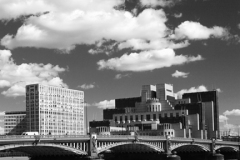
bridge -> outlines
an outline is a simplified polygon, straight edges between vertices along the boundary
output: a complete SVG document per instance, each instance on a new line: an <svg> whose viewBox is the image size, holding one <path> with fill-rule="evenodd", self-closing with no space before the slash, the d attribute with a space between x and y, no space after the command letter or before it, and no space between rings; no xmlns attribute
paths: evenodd
<svg viewBox="0 0 240 160"><path fill-rule="evenodd" d="M236 154L235 158L240 160L239 155L240 146L239 142L233 142L214 140L216 139L211 140L184 138L172 137L172 138L161 136L142 136L120 135L102 136L93 134L91 135L65 135L57 136L53 135L21 136L5 136L0 138L0 152L19 152L29 156L29 157L46 156L57 156L61 155L80 156L85 157L96 158L100 155L104 153L115 152L137 152L141 153L148 152L154 152L166 155L172 155L172 151L181 152L205 152L209 153L213 155L219 150L222 152L231 152Z"/></svg>

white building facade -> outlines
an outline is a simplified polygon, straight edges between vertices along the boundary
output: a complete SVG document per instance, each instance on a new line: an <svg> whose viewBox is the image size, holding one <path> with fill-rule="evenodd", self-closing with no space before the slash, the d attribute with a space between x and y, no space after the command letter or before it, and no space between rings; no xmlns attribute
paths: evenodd
<svg viewBox="0 0 240 160"><path fill-rule="evenodd" d="M84 92L82 91L63 88L62 87L50 86L39 84L32 84L26 86L26 115L27 131L35 131L42 135L49 135L47 134L56 135L84 135L84 126L85 122L84 113Z"/></svg>
<svg viewBox="0 0 240 160"><path fill-rule="evenodd" d="M4 134L7 135L21 135L23 131L24 133L26 129L26 121L25 116L26 118L26 112L24 111L12 111L10 112L5 112L4 119Z"/></svg>

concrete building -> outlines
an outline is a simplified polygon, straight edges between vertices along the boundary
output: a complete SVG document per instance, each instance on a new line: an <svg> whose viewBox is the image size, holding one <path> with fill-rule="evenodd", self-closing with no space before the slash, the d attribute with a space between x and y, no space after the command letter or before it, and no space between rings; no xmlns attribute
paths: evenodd
<svg viewBox="0 0 240 160"><path fill-rule="evenodd" d="M175 97L172 84L159 84L155 85L143 85L141 91L141 101L135 101L135 105L133 108L131 100L131 105L125 103L124 106L118 104L118 108L124 108L126 112L122 113L116 113L112 115L112 120L114 123L111 122L112 126L120 128L126 128L126 132L136 132L140 135L160 135L162 136L169 135L173 137L198 138L207 139L218 137L218 130L215 117L218 112L216 112L216 105L217 101L216 94L212 94L216 97L215 98L203 99L206 101L195 101L192 97L197 93L189 93L183 96L183 99L175 99ZM214 91L210 91L208 92L201 92L201 94L204 98L207 94L208 95ZM114 102L117 103L122 100L118 99L119 100ZM101 128L101 123L97 126ZM95 127L90 125L91 129ZM112 109L113 114L115 109Z"/></svg>
<svg viewBox="0 0 240 160"><path fill-rule="evenodd" d="M13 111L9 112L5 112L4 119L4 134L7 135L20 135L24 132L26 131L26 112L24 111Z"/></svg>
<svg viewBox="0 0 240 160"><path fill-rule="evenodd" d="M53 135L84 135L84 126L85 122L84 113L84 93L83 91L68 89L60 87L50 86L39 84L32 84L26 86L26 115L27 131L35 131L42 135L52 134Z"/></svg>

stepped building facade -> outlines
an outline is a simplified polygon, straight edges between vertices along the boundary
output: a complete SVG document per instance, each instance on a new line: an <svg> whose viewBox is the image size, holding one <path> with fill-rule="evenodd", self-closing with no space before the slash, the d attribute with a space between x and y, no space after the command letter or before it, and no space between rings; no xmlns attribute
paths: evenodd
<svg viewBox="0 0 240 160"><path fill-rule="evenodd" d="M175 99L175 96L172 84L158 84L156 85L143 85L141 89L141 93L140 97L116 99L115 102L116 109L107 109L103 111L104 118L104 122L90 122L90 131L100 134L129 134L134 132L140 135L157 135L164 136L168 135L174 137L197 138L207 139L212 138L217 138L219 134L218 106L217 91L190 93L183 94L182 99ZM114 131L109 128L115 127ZM111 123L106 123L107 120Z"/></svg>

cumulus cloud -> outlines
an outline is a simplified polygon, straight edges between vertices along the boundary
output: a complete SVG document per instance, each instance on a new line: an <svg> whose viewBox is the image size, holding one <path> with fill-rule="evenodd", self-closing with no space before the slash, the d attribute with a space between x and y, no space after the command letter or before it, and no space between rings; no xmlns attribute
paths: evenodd
<svg viewBox="0 0 240 160"><path fill-rule="evenodd" d="M190 73L187 73L176 70L172 75L172 77L174 77L179 78L177 77L187 78L189 74Z"/></svg>
<svg viewBox="0 0 240 160"><path fill-rule="evenodd" d="M183 94L186 93L201 92L208 91L206 87L203 85L201 85L197 87L192 87L188 89L183 89L177 92L176 95L178 99L181 99Z"/></svg>
<svg viewBox="0 0 240 160"><path fill-rule="evenodd" d="M101 101L97 103L93 103L92 106L95 106L99 108L106 109L111 109L115 108L115 100L104 100L102 101Z"/></svg>
<svg viewBox="0 0 240 160"><path fill-rule="evenodd" d="M0 134L4 134L4 128L0 126Z"/></svg>
<svg viewBox="0 0 240 160"><path fill-rule="evenodd" d="M171 7L175 5L175 4L180 2L182 0L140 0L141 5L144 6L149 6L154 7L158 6L165 7Z"/></svg>
<svg viewBox="0 0 240 160"><path fill-rule="evenodd" d="M229 34L227 30L227 29L217 26L211 27L213 28L208 28L200 24L199 22L186 21L182 23L174 30L175 34L171 36L173 37L171 38L178 39L195 39L193 40L202 39L209 39L210 37L221 38L227 37Z"/></svg>
<svg viewBox="0 0 240 160"><path fill-rule="evenodd" d="M0 111L0 116L4 116L5 115L5 111Z"/></svg>
<svg viewBox="0 0 240 160"><path fill-rule="evenodd" d="M228 119L228 117L224 115L219 115L219 122L226 122Z"/></svg>
<svg viewBox="0 0 240 160"><path fill-rule="evenodd" d="M175 30L175 34L166 26L167 18L164 10L147 8L137 14L135 12L130 12L123 10L119 10L117 6L124 5L125 0L101 0L100 4L98 0L72 0L67 3L63 0L17 0L2 0L0 3L0 19L8 20L17 18L21 16L25 16L24 23L17 31L15 35L9 34L5 35L1 40L1 44L10 50L19 47L30 47L56 49L60 50L64 53L69 53L78 45L86 44L87 45L96 45L88 51L91 54L105 53L110 54L114 47L119 49L130 48L137 50L159 50L167 48L176 49L186 47L190 45L189 40L194 39L205 39L211 36L218 38L222 37L227 31L223 28L216 26L212 28L208 28L196 22L191 22L187 21L178 26ZM140 5L154 7L158 6L167 7L173 6L182 0L141 0ZM103 41L112 42L111 44L105 43L98 43ZM175 16L180 18L181 14Z"/></svg>
<svg viewBox="0 0 240 160"><path fill-rule="evenodd" d="M142 39L150 41L158 38L165 37L167 28L165 24L167 20L163 10L146 9L136 16L135 16L130 12L114 9L114 6L119 5L122 1L116 0L112 2L105 0L101 1L102 5L93 0L94 1L78 1L74 0L69 4L65 6L60 4L63 1L50 1L42 0L42 4L49 6L46 10L50 10L49 13L38 16L31 16L25 20L25 24L20 27L15 35L6 35L1 39L1 44L10 49L18 47L35 47L39 48L41 47L62 50L68 52L73 49L74 49L76 44L92 44L103 39L112 40L119 42L125 41L131 39ZM95 10L97 4L99 8ZM86 8L82 7L86 5Z"/></svg>
<svg viewBox="0 0 240 160"><path fill-rule="evenodd" d="M89 50L88 52L93 55L95 54L104 53L107 55L109 55L113 52L114 52L116 47L114 47L118 44L114 41L104 39L102 40L101 40L95 43L95 47Z"/></svg>
<svg viewBox="0 0 240 160"><path fill-rule="evenodd" d="M240 126L238 125L231 124L225 123L224 124L220 124L220 129L222 132L224 136L228 136L229 135L234 136L238 136L239 135L239 131L238 131Z"/></svg>
<svg viewBox="0 0 240 160"><path fill-rule="evenodd" d="M3 88L8 88L2 92L3 95L8 96L18 96L25 95L25 85L35 83L40 83L50 85L67 87L67 86L59 76L59 72L60 73L65 71L65 69L58 66L58 65L54 66L51 64L47 64L45 65L41 63L39 64L35 63L31 63L29 64L23 63L19 65L16 64L12 58L12 53L8 50L0 50L0 87Z"/></svg>
<svg viewBox="0 0 240 160"><path fill-rule="evenodd" d="M220 88L217 88L216 91L220 93L223 92Z"/></svg>
<svg viewBox="0 0 240 160"><path fill-rule="evenodd" d="M83 89L87 89L85 90L95 88L95 84L94 83L92 84L83 84L77 87L79 87Z"/></svg>
<svg viewBox="0 0 240 160"><path fill-rule="evenodd" d="M177 14L176 12L174 15L175 18L181 18L182 17L182 13Z"/></svg>
<svg viewBox="0 0 240 160"><path fill-rule="evenodd" d="M223 113L223 115L228 116L240 116L240 109L234 109L230 111L228 110Z"/></svg>
<svg viewBox="0 0 240 160"><path fill-rule="evenodd" d="M39 16L42 13L49 11L50 12L67 12L78 9L84 11L111 11L115 5L116 7L124 2L121 0L101 0L101 3L97 3L97 1L95 0L90 1L80 0L71 0L67 4L65 0L50 0L52 1L44 0L1 0L0 11L0 19L15 19L21 16L34 14Z"/></svg>
<svg viewBox="0 0 240 160"><path fill-rule="evenodd" d="M187 40L182 41L180 42L176 42L170 40L170 39L163 37L165 38L152 39L149 41L150 40L140 39L130 39L123 42L120 42L118 46L119 49L130 48L134 49L135 50L153 50L151 49L158 50L168 48L177 49L186 47L190 45L189 41Z"/></svg>
<svg viewBox="0 0 240 160"><path fill-rule="evenodd" d="M115 74L115 79L120 79L125 77L129 77L131 75L129 74L117 74L116 76Z"/></svg>
<svg viewBox="0 0 240 160"><path fill-rule="evenodd" d="M136 72L153 70L158 68L169 67L173 65L180 65L186 63L202 60L204 59L199 55L196 57L193 56L175 55L175 52L171 49L164 49L162 50L157 50L145 51L138 53L132 53L128 55L126 54L123 55L119 58L112 58L108 60L102 60L98 61L99 69L108 69L120 71L132 71Z"/></svg>

